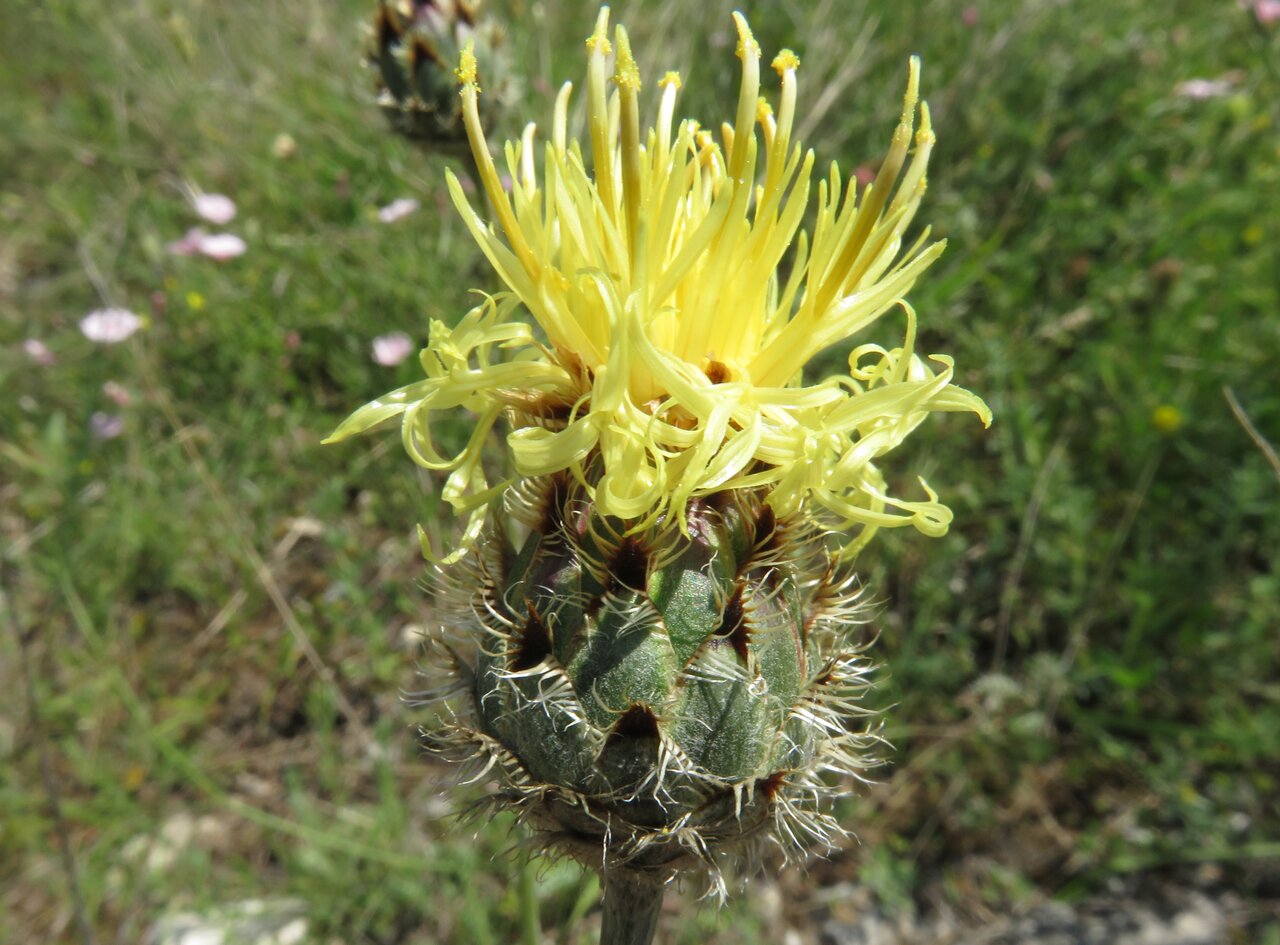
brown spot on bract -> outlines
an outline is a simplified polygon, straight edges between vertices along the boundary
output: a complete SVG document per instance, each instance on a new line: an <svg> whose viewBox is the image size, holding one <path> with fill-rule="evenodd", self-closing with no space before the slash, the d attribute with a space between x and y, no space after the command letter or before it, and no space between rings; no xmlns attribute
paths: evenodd
<svg viewBox="0 0 1280 945"><path fill-rule="evenodd" d="M558 535L565 524L564 514L569 495L569 476L564 473L557 473L548 477L541 511L539 532L544 535Z"/></svg>
<svg viewBox="0 0 1280 945"><path fill-rule="evenodd" d="M784 786L789 772L785 771L776 771L764 778L758 780L757 787L760 793L763 794L768 801L773 801L777 794Z"/></svg>
<svg viewBox="0 0 1280 945"><path fill-rule="evenodd" d="M836 670L836 662L830 661L818 675L813 678L810 685L811 689L818 689L832 684L837 681Z"/></svg>
<svg viewBox="0 0 1280 945"><path fill-rule="evenodd" d="M386 6L380 6L376 15L375 28L379 48L384 50L395 44L400 38L401 34L394 15Z"/></svg>
<svg viewBox="0 0 1280 945"><path fill-rule="evenodd" d="M733 495L730 489L711 493L703 497L702 500L709 509L722 513L729 509L733 506Z"/></svg>
<svg viewBox="0 0 1280 945"><path fill-rule="evenodd" d="M649 706L644 704L634 704L617 719L610 734L610 740L622 738L645 739L655 739L659 737L659 721Z"/></svg>
<svg viewBox="0 0 1280 945"><path fill-rule="evenodd" d="M766 504L762 506L756 518L753 535L753 552L758 555L763 554L773 549L779 537L776 516L771 506Z"/></svg>
<svg viewBox="0 0 1280 945"><path fill-rule="evenodd" d="M638 539L629 536L623 539L609 563L609 590L616 590L620 587L640 592L645 590L648 578L649 558L648 551Z"/></svg>
<svg viewBox="0 0 1280 945"><path fill-rule="evenodd" d="M738 585L722 611L720 624L714 634L716 638L726 641L731 645L744 665L748 665L749 657L750 630L746 618L743 600L743 587Z"/></svg>
<svg viewBox="0 0 1280 945"><path fill-rule="evenodd" d="M542 662L552 652L552 643L550 633L544 622L533 606L529 604L529 616L513 648L510 667L513 671L520 672L528 670Z"/></svg>

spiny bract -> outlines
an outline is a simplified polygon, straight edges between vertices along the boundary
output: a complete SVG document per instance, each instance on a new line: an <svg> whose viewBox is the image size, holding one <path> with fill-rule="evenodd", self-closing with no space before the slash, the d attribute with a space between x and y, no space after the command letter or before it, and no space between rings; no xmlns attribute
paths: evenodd
<svg viewBox="0 0 1280 945"><path fill-rule="evenodd" d="M466 135L453 71L463 48L474 42L486 60L487 83L494 89L505 88L505 58L501 31L493 19L481 15L480 0L379 0L368 55L368 64L374 73L379 104L394 130L412 140L437 148L466 147Z"/></svg>
<svg viewBox="0 0 1280 945"><path fill-rule="evenodd" d="M858 704L867 666L859 646L857 584L835 561L811 523L778 519L758 493L743 490L692 500L686 511L687 537L671 524L629 534L623 521L601 515L582 486L563 473L526 482L508 497L506 511L528 531L520 548L493 533L461 564L441 571L444 631L430 637L434 660L449 667L451 683L431 696L461 696L461 714L427 733L430 744L443 752L505 775L505 799L549 835L555 847L589 861L665 873L696 862L716 871L717 854L734 851L752 860L766 841L778 841L787 855L826 845L842 831L821 804L832 791L824 772L859 773L876 736L850 724L862 717Z"/></svg>

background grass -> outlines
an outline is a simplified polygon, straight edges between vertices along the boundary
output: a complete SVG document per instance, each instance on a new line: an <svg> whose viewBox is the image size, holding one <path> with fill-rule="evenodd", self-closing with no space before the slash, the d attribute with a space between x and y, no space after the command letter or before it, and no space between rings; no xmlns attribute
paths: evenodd
<svg viewBox="0 0 1280 945"><path fill-rule="evenodd" d="M442 193L443 164L386 134L357 59L366 2L149 0L104 6L52 0L12 5L0 31L0 379L0 501L7 625L0 644L0 941L78 941L75 900L100 941L136 941L161 913L258 896L299 898L318 942L509 942L520 919L511 824L459 827L449 817L469 796L419 754L398 690L414 686L412 627L430 621L413 525L448 540L431 481L414 476L394 437L323 449L317 443L352 407L415 376L413 363L379 368L368 356L372 337L397 329L424 343L429 318L456 319L470 286L493 286ZM892 4L795 0L747 7L763 47L798 49L807 140L847 169L879 159L899 103L906 55L919 51L939 136L925 216L951 246L912 296L925 324L919 348L954 353L962 383L988 397L998 423L985 435L963 417L935 421L889 468L902 482L922 471L957 510L949 537L883 534L862 559L879 597L892 763L845 813L863 840L804 874L771 879L722 914L674 898L665 924L673 942L808 940L855 884L888 912L945 904L976 920L1043 892L1076 897L1133 873L1237 891L1249 904L1242 934L1263 936L1280 893L1280 680L1280 476L1256 439L1280 441L1280 31L1232 4L924 0ZM735 83L727 2L692 17L670 2L617 2L645 65L686 71L686 110L706 121L728 113ZM548 88L578 75L593 6L576 0L509 1L510 46L526 82L503 132L549 114ZM232 194L249 252L227 264L165 251L193 223L190 188ZM589 941L593 879L564 864L539 875L547 941ZM120 346L95 346L76 330L80 316L108 303L148 315L148 328ZM1229 92L1205 101L1177 94L1180 81L1226 76ZM417 215L383 226L374 210L401 195L423 202ZM89 418L98 410L123 415L122 436L98 439ZM24 338L42 338L57 360L43 367L22 350ZM58 847L63 833L80 881L76 897ZM109 380L130 393L122 409L103 393ZM272 154L280 133L296 139L292 158ZM56 823L47 786L57 785L66 830Z"/></svg>

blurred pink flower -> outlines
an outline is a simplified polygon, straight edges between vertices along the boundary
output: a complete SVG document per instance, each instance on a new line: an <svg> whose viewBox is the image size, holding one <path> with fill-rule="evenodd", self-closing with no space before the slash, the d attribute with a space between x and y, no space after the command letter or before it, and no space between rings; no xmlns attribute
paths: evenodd
<svg viewBox="0 0 1280 945"><path fill-rule="evenodd" d="M89 423L90 429L95 438L101 440L108 440L119 436L124 430L124 418L117 414L110 414L103 412L96 412L91 415Z"/></svg>
<svg viewBox="0 0 1280 945"><path fill-rule="evenodd" d="M102 391L105 396L119 407L123 408L129 405L132 399L131 395L127 389L113 380L108 380L103 384Z"/></svg>
<svg viewBox="0 0 1280 945"><path fill-rule="evenodd" d="M413 353L414 345L408 335L403 332L394 332L389 334L375 337L372 343L372 358L378 364L384 366L394 366L402 362Z"/></svg>
<svg viewBox="0 0 1280 945"><path fill-rule="evenodd" d="M29 338L24 341L22 346L25 353L40 366L47 367L56 363L56 357L43 341L33 338Z"/></svg>
<svg viewBox="0 0 1280 945"><path fill-rule="evenodd" d="M1254 12L1258 22L1264 25L1268 25L1274 22L1280 21L1280 0L1256 0L1254 7Z"/></svg>
<svg viewBox="0 0 1280 945"><path fill-rule="evenodd" d="M167 244L166 249L170 254L186 256L195 255L200 252L200 242L205 236L204 230L198 227L189 229L183 237Z"/></svg>
<svg viewBox="0 0 1280 945"><path fill-rule="evenodd" d="M201 234L198 243L198 252L207 257L220 261L225 261L243 255L246 250L246 245L244 240L238 236L229 233Z"/></svg>
<svg viewBox="0 0 1280 945"><path fill-rule="evenodd" d="M237 211L235 203L227 196L220 194L202 194L195 195L193 204L197 214L203 219L216 225L223 225L235 218Z"/></svg>
<svg viewBox="0 0 1280 945"><path fill-rule="evenodd" d="M874 181L877 173L876 168L870 164L865 162L854 168L854 176L857 182L860 187L865 187Z"/></svg>
<svg viewBox="0 0 1280 945"><path fill-rule="evenodd" d="M1231 80L1224 78L1214 79L1194 78L1178 83L1174 88L1174 93L1178 96L1194 100L1205 100L1225 96L1230 92L1234 84Z"/></svg>
<svg viewBox="0 0 1280 945"><path fill-rule="evenodd" d="M963 9L962 18L964 25L971 28L977 25L979 18L979 12L977 6L971 5Z"/></svg>
<svg viewBox="0 0 1280 945"><path fill-rule="evenodd" d="M417 211L421 205L418 200L411 198L399 198L378 210L378 218L382 223L390 224Z"/></svg>
<svg viewBox="0 0 1280 945"><path fill-rule="evenodd" d="M301 338L298 330L289 330L284 337L284 348L288 351L293 351L299 349L301 342Z"/></svg>
<svg viewBox="0 0 1280 945"><path fill-rule="evenodd" d="M104 344L112 344L124 341L141 328L143 323L140 317L128 310L113 307L93 311L79 321L80 331L91 341Z"/></svg>
<svg viewBox="0 0 1280 945"><path fill-rule="evenodd" d="M244 254L247 248L245 242L241 237L228 233L206 233L201 227L191 228L181 239L168 243L166 248L169 253L183 256L202 255L220 261L228 260Z"/></svg>

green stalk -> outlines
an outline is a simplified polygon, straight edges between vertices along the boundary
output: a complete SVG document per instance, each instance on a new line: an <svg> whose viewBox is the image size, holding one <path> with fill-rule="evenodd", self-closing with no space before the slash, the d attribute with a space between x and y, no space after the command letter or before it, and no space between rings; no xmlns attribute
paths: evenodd
<svg viewBox="0 0 1280 945"><path fill-rule="evenodd" d="M541 928L536 880L537 862L534 855L526 852L519 877L519 898L521 929L523 945L541 945Z"/></svg>
<svg viewBox="0 0 1280 945"><path fill-rule="evenodd" d="M602 872L603 898L603 918L600 945L652 945L665 888L659 880L647 874L623 868L610 869L606 867Z"/></svg>

